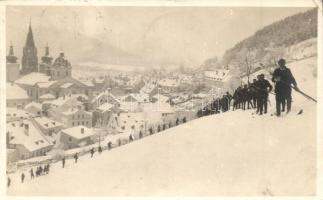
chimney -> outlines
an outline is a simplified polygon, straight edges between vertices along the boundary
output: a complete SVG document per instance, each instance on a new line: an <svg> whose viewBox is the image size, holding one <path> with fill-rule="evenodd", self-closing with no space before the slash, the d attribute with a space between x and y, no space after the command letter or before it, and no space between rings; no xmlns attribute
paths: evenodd
<svg viewBox="0 0 323 200"><path fill-rule="evenodd" d="M81 134L84 134L84 128L82 126L81 130Z"/></svg>
<svg viewBox="0 0 323 200"><path fill-rule="evenodd" d="M24 124L24 131L25 135L29 136L29 124Z"/></svg>

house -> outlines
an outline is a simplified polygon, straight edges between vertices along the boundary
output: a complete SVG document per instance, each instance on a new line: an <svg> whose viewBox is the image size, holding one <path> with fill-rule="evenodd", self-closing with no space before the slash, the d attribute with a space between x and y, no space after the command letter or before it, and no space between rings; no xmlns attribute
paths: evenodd
<svg viewBox="0 0 323 200"><path fill-rule="evenodd" d="M139 93L144 93L149 95L149 99L151 99L154 95L158 93L158 88L157 84L151 83L147 83L140 89Z"/></svg>
<svg viewBox="0 0 323 200"><path fill-rule="evenodd" d="M59 121L64 124L64 127L72 127L82 125L88 127L92 127L92 113L90 112L88 112L82 109L76 108L70 108L64 112L58 113L59 119L56 118L57 121Z"/></svg>
<svg viewBox="0 0 323 200"><path fill-rule="evenodd" d="M14 160L24 159L28 159L33 157L46 155L46 153L52 149L53 145L43 136L41 131L29 120L21 120L7 123L7 129L8 147L11 149L16 149L17 151L16 156L19 156Z"/></svg>
<svg viewBox="0 0 323 200"><path fill-rule="evenodd" d="M21 87L26 91L28 96L34 101L44 101L44 95L50 94L57 98L57 97L61 97L67 94L83 94L88 96L92 96L93 87L85 84L79 81L72 77L68 76L57 79L52 80L50 76L42 73L33 72L26 75L15 81L15 83Z"/></svg>
<svg viewBox="0 0 323 200"><path fill-rule="evenodd" d="M94 130L81 125L82 126L78 126L66 129L61 130L61 134L60 141L63 145L65 150L74 148L83 147L94 143L94 139L95 135Z"/></svg>
<svg viewBox="0 0 323 200"><path fill-rule="evenodd" d="M20 109L24 108L26 104L30 103L32 101L25 90L16 84L12 83L7 83L6 88L6 103L7 107L11 107L20 108Z"/></svg>
<svg viewBox="0 0 323 200"><path fill-rule="evenodd" d="M9 122L21 120L31 118L29 117L33 117L33 114L30 113L24 110L15 108L7 108L6 113L6 121Z"/></svg>
<svg viewBox="0 0 323 200"><path fill-rule="evenodd" d="M110 118L113 114L117 112L118 108L114 105L109 103L105 103L95 109L93 112L93 123L92 121L93 126L98 127L105 127L108 125Z"/></svg>
<svg viewBox="0 0 323 200"><path fill-rule="evenodd" d="M34 122L42 132L44 135L53 136L51 135L56 134L63 128L64 124L61 123L53 120L49 118L45 117L41 116L43 117L36 117L32 119L32 122Z"/></svg>
<svg viewBox="0 0 323 200"><path fill-rule="evenodd" d="M34 115L38 115L38 116L42 114L42 104L36 102L32 102L28 104L27 104L24 109L25 110L30 113Z"/></svg>
<svg viewBox="0 0 323 200"><path fill-rule="evenodd" d="M158 83L159 87L164 90L167 91L176 92L178 89L180 85L180 81L178 79L174 79L166 78L165 79L161 79Z"/></svg>
<svg viewBox="0 0 323 200"><path fill-rule="evenodd" d="M119 100L112 94L106 91L101 93L100 93L96 95L90 100L89 104L89 110L94 110L98 107L106 103L112 104L116 106L120 106L120 100Z"/></svg>
<svg viewBox="0 0 323 200"><path fill-rule="evenodd" d="M88 127L92 127L92 113L90 112L85 111L84 106L82 100L87 96L73 95L69 95L67 96L61 97L52 101L46 102L43 103L43 107L44 111L48 117L56 121L63 123L66 128L80 125L84 125Z"/></svg>
<svg viewBox="0 0 323 200"><path fill-rule="evenodd" d="M150 102L150 98L148 94L144 93L134 93L126 95L120 99L122 100L120 101L127 102L131 102L146 103Z"/></svg>

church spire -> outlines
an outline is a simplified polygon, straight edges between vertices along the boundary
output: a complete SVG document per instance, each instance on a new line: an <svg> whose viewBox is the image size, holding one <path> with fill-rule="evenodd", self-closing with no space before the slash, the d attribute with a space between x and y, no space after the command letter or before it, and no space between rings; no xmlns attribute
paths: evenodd
<svg viewBox="0 0 323 200"><path fill-rule="evenodd" d="M31 22L30 20L29 26L29 30L27 36L26 42L26 46L33 47L35 46L33 35L32 31Z"/></svg>
<svg viewBox="0 0 323 200"><path fill-rule="evenodd" d="M32 29L31 24L31 20L30 20L28 33L27 34L26 43L23 49L22 63L21 74L24 75L33 72L38 72L38 64L37 49L34 41Z"/></svg>

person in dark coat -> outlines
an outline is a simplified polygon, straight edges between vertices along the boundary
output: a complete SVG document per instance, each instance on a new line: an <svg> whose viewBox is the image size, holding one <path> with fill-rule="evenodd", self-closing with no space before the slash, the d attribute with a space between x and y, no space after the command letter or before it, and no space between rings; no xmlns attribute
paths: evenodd
<svg viewBox="0 0 323 200"><path fill-rule="evenodd" d="M24 183L25 175L23 172L21 175L21 183Z"/></svg>
<svg viewBox="0 0 323 200"><path fill-rule="evenodd" d="M112 142L110 140L108 143L108 150L111 150L112 146Z"/></svg>
<svg viewBox="0 0 323 200"><path fill-rule="evenodd" d="M91 155L91 159L93 157L94 153L94 148L91 148L90 153Z"/></svg>
<svg viewBox="0 0 323 200"><path fill-rule="evenodd" d="M230 110L231 104L231 100L232 102L233 96L228 92L226 92L227 104L227 110Z"/></svg>
<svg viewBox="0 0 323 200"><path fill-rule="evenodd" d="M250 85L250 91L252 99L252 101L254 108L258 108L257 105L258 96L256 95L258 95L257 86L256 87L257 83L257 80L259 76L258 74L257 79L252 79L254 80L253 81ZM257 109L257 113L259 112Z"/></svg>
<svg viewBox="0 0 323 200"><path fill-rule="evenodd" d="M75 162L76 164L78 160L78 154L77 152L74 156Z"/></svg>
<svg viewBox="0 0 323 200"><path fill-rule="evenodd" d="M268 101L268 93L272 91L273 87L272 86L269 82L269 81L264 78L264 74L261 74L259 77L259 79L256 85L258 89L258 102L257 102L259 109L259 113L261 116L264 112L265 114L267 113Z"/></svg>
<svg viewBox="0 0 323 200"><path fill-rule="evenodd" d="M286 62L283 58L278 61L279 68L276 68L274 72L272 77L272 81L275 83L276 103L276 115L280 117L281 111L284 112L285 102L287 103L287 113L290 112L291 108L292 99L291 92L291 85L293 85L296 91L300 90L298 89L296 81L290 69L285 66ZM283 108L282 110L280 109Z"/></svg>
<svg viewBox="0 0 323 200"><path fill-rule="evenodd" d="M62 162L62 168L66 167L65 166L65 157L63 157Z"/></svg>
<svg viewBox="0 0 323 200"><path fill-rule="evenodd" d="M98 152L101 154L103 150L101 146L98 147Z"/></svg>
<svg viewBox="0 0 323 200"><path fill-rule="evenodd" d="M184 122L182 123L186 123L186 117L184 117L182 121Z"/></svg>
<svg viewBox="0 0 323 200"><path fill-rule="evenodd" d="M31 179L34 179L34 172L32 168L31 168L29 172L30 172L30 175Z"/></svg>

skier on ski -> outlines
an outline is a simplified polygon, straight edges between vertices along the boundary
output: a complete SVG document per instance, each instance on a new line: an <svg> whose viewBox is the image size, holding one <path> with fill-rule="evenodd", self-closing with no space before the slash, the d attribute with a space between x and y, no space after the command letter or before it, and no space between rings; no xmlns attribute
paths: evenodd
<svg viewBox="0 0 323 200"><path fill-rule="evenodd" d="M91 159L93 157L94 153L94 148L91 148L90 152L91 154Z"/></svg>
<svg viewBox="0 0 323 200"><path fill-rule="evenodd" d="M286 62L283 58L278 61L279 68L275 69L275 70L272 77L272 81L275 82L276 103L276 116L280 116L281 112L284 112L285 104L286 101L287 103L287 113L289 113L291 109L292 96L291 95L291 85L292 83L296 91L299 91L296 81L290 69L285 66ZM281 106L283 106L282 109L281 111Z"/></svg>
<svg viewBox="0 0 323 200"><path fill-rule="evenodd" d="M25 175L23 172L21 175L21 183L24 183Z"/></svg>
<svg viewBox="0 0 323 200"><path fill-rule="evenodd" d="M62 168L66 167L65 166L65 157L63 157L62 162Z"/></svg>
<svg viewBox="0 0 323 200"><path fill-rule="evenodd" d="M31 179L34 179L34 172L32 168L30 170L30 175Z"/></svg>
<svg viewBox="0 0 323 200"><path fill-rule="evenodd" d="M260 74L256 86L258 89L258 99L257 106L258 104L259 114L262 115L264 111L264 115L265 114L267 113L268 101L268 94L273 88L269 81L264 78L264 74Z"/></svg>
<svg viewBox="0 0 323 200"><path fill-rule="evenodd" d="M78 160L78 154L77 152L74 156L75 162L76 164Z"/></svg>

